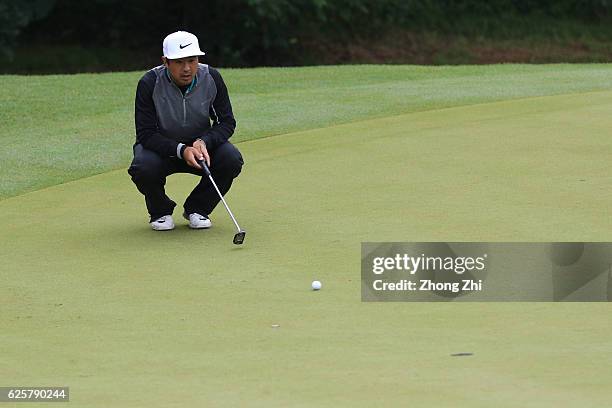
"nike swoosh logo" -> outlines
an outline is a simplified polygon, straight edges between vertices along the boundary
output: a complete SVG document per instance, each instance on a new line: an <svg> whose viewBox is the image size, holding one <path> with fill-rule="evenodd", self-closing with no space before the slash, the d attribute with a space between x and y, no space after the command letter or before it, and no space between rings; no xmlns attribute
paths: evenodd
<svg viewBox="0 0 612 408"><path fill-rule="evenodd" d="M187 47L193 43L190 43L186 45L179 45L179 48L182 49L186 48Z"/></svg>

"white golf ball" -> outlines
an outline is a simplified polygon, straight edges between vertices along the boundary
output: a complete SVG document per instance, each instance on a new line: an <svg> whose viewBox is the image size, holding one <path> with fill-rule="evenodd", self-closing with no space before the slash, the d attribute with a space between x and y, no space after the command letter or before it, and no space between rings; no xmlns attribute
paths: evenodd
<svg viewBox="0 0 612 408"><path fill-rule="evenodd" d="M322 285L320 281L315 280L315 281L312 282L312 289L316 291L321 289Z"/></svg>

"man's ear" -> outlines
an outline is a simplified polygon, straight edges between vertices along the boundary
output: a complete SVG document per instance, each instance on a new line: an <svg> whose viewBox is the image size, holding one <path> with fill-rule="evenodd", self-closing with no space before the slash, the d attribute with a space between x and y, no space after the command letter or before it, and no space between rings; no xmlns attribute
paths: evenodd
<svg viewBox="0 0 612 408"><path fill-rule="evenodd" d="M168 67L168 59L164 56L162 56L161 59L164 66Z"/></svg>

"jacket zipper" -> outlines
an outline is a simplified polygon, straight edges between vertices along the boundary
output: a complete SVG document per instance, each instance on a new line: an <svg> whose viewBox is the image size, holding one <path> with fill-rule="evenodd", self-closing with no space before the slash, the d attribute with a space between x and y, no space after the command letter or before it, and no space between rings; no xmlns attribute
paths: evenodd
<svg viewBox="0 0 612 408"><path fill-rule="evenodd" d="M184 126L187 124L186 121L186 97L189 93L189 92L183 95L183 94L176 84L173 83L173 84L177 90L181 95L183 102L183 124Z"/></svg>

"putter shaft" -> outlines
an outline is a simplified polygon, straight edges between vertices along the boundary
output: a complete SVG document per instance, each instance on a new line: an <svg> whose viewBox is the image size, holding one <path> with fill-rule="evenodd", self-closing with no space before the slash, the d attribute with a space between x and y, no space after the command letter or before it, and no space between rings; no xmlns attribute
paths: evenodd
<svg viewBox="0 0 612 408"><path fill-rule="evenodd" d="M205 161L201 160L198 160L198 164L202 167L205 173L208 177L218 194L221 200L232 220L236 227L238 232L243 232L236 220L233 214L216 184Z"/></svg>

